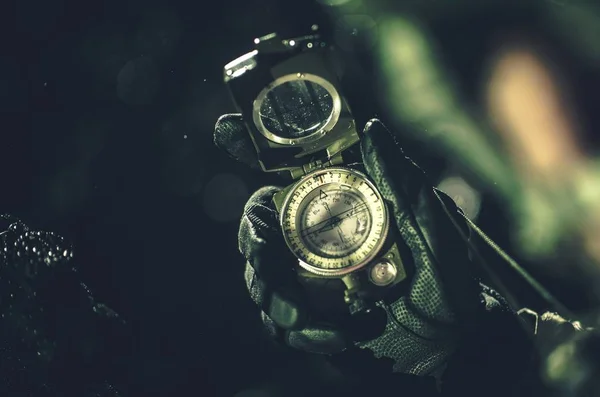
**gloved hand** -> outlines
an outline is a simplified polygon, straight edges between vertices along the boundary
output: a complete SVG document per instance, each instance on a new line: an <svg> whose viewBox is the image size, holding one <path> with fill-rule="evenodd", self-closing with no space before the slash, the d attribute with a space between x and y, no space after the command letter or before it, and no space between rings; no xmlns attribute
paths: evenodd
<svg viewBox="0 0 600 397"><path fill-rule="evenodd" d="M460 336L477 319L478 313L482 309L479 284L472 275L467 247L444 210L444 205L452 213L459 211L453 201L428 183L424 174L409 158L405 157L395 138L378 119L367 123L361 143L362 158L366 171L387 202L399 236L409 248L414 264L414 273L407 291L401 296L379 302L377 306L384 310L384 327L378 335L361 336L352 321L336 315L325 316L317 312L308 292L299 282L296 276L297 260L285 245L278 221L278 215L272 204L272 197L280 188L271 186L262 188L252 196L245 207L239 231L239 249L247 260L245 276L250 295L261 309L263 321L273 336L292 347L311 352L330 354L340 352L353 344L372 351L376 357L386 357L395 360L394 371L416 375L439 374L448 358L456 348ZM215 125L215 144L237 160L256 168L257 160L247 131L240 115L223 115Z"/></svg>

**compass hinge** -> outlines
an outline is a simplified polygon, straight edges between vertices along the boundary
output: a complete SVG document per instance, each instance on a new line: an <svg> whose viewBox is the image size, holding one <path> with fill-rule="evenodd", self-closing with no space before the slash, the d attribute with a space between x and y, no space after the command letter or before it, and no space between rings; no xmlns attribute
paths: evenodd
<svg viewBox="0 0 600 397"><path fill-rule="evenodd" d="M290 170L291 175L293 179L297 179L307 174L316 170L331 166L338 165L343 163L342 153L338 153L333 156L327 161L317 160L304 165L301 167Z"/></svg>

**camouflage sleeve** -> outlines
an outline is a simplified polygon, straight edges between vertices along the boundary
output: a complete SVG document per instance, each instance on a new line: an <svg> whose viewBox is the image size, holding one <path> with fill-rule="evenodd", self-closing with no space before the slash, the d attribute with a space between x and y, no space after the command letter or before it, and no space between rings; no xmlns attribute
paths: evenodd
<svg viewBox="0 0 600 397"><path fill-rule="evenodd" d="M441 383L442 395L452 396L456 395L515 396L541 396L550 397L587 395L572 392L576 390L589 390L592 377L585 381L581 375L585 372L581 368L581 360L575 352L579 350L588 350L588 347L574 347L581 339L586 340L595 333L587 332L577 321L569 321L554 313L539 314L529 309L522 309L516 312L510 309L505 300L497 292L483 285L482 300L486 307L485 318L480 319L479 326L466 336L458 353L450 360ZM569 394L564 393L568 388Z"/></svg>
<svg viewBox="0 0 600 397"><path fill-rule="evenodd" d="M118 360L111 362L109 356L115 357L115 348L126 333L124 323L115 312L95 300L88 288L80 281L74 264L72 247L62 238L53 233L32 230L16 218L6 215L0 215L0 324L3 336L0 340L0 394L10 396L36 397L55 396L83 396L116 397L121 395L109 380L117 370ZM104 367L103 362L112 363Z"/></svg>
<svg viewBox="0 0 600 397"><path fill-rule="evenodd" d="M578 321L568 320L553 312L546 312L541 315L527 309L522 309L518 315L529 317L534 327L535 343L541 358L539 373L544 383L553 389L556 396L592 396L600 395L600 383L597 379L600 341L596 328L585 327Z"/></svg>

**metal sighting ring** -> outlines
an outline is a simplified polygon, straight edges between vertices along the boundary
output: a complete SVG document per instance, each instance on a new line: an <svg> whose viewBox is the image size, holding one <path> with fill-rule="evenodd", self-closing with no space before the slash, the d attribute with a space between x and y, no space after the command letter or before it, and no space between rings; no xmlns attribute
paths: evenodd
<svg viewBox="0 0 600 397"><path fill-rule="evenodd" d="M338 121L341 111L341 99L339 94L335 88L330 82L323 78L313 74L303 73L297 73L295 74L289 74L278 78L264 88L258 95L253 104L253 121L258 130L264 137L273 142L284 145L294 145L310 143L320 139L325 134L333 128ZM308 81L319 85L325 89L332 98L333 108L324 126L307 136L295 138L286 138L279 136L267 129L263 123L260 113L261 107L269 92L280 85L298 80L303 81Z"/></svg>

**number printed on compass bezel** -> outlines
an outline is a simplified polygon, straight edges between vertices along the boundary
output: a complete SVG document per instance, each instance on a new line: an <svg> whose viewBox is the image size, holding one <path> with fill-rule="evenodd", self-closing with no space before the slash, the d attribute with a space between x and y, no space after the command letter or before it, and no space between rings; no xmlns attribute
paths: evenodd
<svg viewBox="0 0 600 397"><path fill-rule="evenodd" d="M321 276L341 276L352 272L366 265L376 257L386 240L389 225L387 208L381 195L372 182L362 173L353 169L338 167L332 167L315 171L305 176L297 182L286 196L281 208L280 221L285 241L294 254L299 260L299 264L308 271ZM304 207L310 206L309 198L316 190L329 185L335 185L364 198L364 204L370 216L370 228L366 237L359 247L348 254L340 257L327 257L314 252L309 248L302 237L298 225Z"/></svg>

